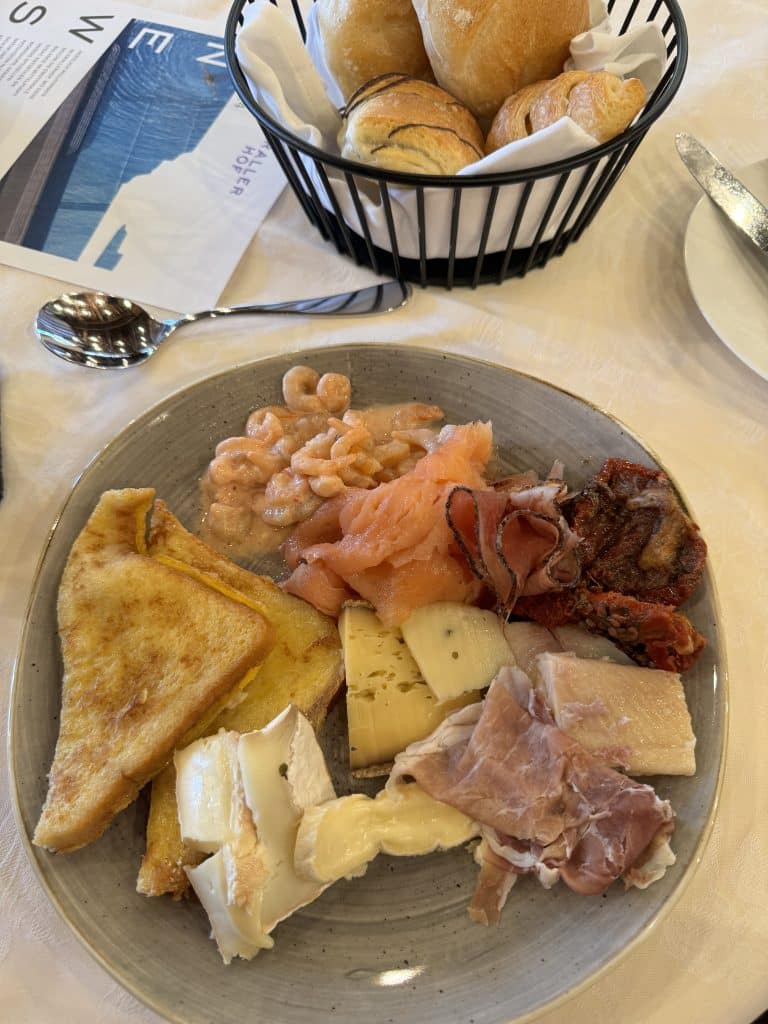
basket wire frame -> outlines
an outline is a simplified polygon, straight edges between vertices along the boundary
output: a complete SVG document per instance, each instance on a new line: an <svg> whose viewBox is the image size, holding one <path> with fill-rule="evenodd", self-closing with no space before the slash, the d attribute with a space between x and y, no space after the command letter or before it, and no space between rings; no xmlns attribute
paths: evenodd
<svg viewBox="0 0 768 1024"><path fill-rule="evenodd" d="M525 170L464 177L443 177L396 173L356 163L324 152L293 135L258 105L237 59L236 42L246 8L254 0L235 0L227 22L225 41L228 66L238 95L259 123L308 221L341 253L381 274L426 285L471 286L524 276L532 269L542 267L577 241L591 223L650 127L668 106L682 82L688 55L687 32L678 0L608 0L607 7L622 36L637 23L653 22L659 25L667 45L667 66L659 83L636 122L615 139L578 156ZM450 195L449 252L445 258L428 257L428 224L424 190L446 190ZM461 228L462 200L468 189L487 188L488 194L476 253L457 256ZM393 210L393 190L402 190L404 186L415 191L418 256L404 256ZM535 184L549 182L550 194L529 246L515 245ZM509 198L515 188L518 194L505 247L489 253L488 246L501 200ZM379 196L387 235L387 246L377 245L361 194ZM328 174L341 172L358 221L359 230L347 223ZM290 5L301 39L306 41L306 29L299 0L282 0L284 6ZM571 182L574 193L558 215L558 203Z"/></svg>

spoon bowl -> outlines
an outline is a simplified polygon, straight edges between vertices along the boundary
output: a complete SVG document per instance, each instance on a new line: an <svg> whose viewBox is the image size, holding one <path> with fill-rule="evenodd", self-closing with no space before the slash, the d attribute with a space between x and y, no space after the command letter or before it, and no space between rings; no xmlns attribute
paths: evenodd
<svg viewBox="0 0 768 1024"><path fill-rule="evenodd" d="M131 300L96 292L69 293L47 303L39 311L34 326L37 337L51 353L74 364L103 369L122 369L140 364L154 354L162 343L181 326L201 320L240 315L357 316L394 311L403 306L413 293L409 284L397 281L385 283L334 295L269 304L218 308L187 314L174 319L158 320Z"/></svg>

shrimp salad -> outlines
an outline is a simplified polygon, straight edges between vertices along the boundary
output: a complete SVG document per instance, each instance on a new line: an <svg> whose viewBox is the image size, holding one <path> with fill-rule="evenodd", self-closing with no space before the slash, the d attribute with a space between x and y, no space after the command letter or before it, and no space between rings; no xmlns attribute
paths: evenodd
<svg viewBox="0 0 768 1024"><path fill-rule="evenodd" d="M435 405L412 403L352 410L350 378L336 373L319 374L307 366L295 366L284 375L282 384L284 404L258 408L249 415L243 436L221 440L203 480L204 532L210 542L247 554L257 554L278 548L290 529L310 517L327 500L351 488L368 489L406 474L435 442L438 432L434 424L443 418L443 411Z"/></svg>

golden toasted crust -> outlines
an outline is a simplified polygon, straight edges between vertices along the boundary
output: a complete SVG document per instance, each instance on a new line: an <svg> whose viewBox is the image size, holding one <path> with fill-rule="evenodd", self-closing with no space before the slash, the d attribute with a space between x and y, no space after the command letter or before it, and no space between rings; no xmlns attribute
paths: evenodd
<svg viewBox="0 0 768 1024"><path fill-rule="evenodd" d="M540 96L542 89L546 83L542 82L526 86L511 96L504 102L494 118L486 142L486 152L490 153L507 144L527 137L532 132L530 117L531 108L535 100Z"/></svg>
<svg viewBox="0 0 768 1024"><path fill-rule="evenodd" d="M600 143L608 141L626 129L646 102L646 90L638 79L623 80L606 72L590 72L586 78L574 84L569 93L566 113L589 134Z"/></svg>
<svg viewBox="0 0 768 1024"><path fill-rule="evenodd" d="M185 530L160 500L154 505L149 540L149 554L193 575L196 580L263 611L275 630L276 643L241 702L221 714L198 735L210 734L223 728L241 733L262 728L291 702L319 728L342 680L341 647L336 624L303 601L284 593L273 581L244 570ZM137 882L137 890L147 895L171 894L178 899L189 887L182 865L198 863L199 858L181 842L176 812L174 767L170 764L153 782L150 814L147 831L147 847Z"/></svg>
<svg viewBox="0 0 768 1024"><path fill-rule="evenodd" d="M399 72L432 81L433 75L424 46L418 20L410 0L317 0L315 8L326 64L346 99L358 88L373 77L390 72Z"/></svg>
<svg viewBox="0 0 768 1024"><path fill-rule="evenodd" d="M427 174L454 174L464 167L482 157L484 140L480 127L470 112L460 103L439 87L399 74L381 75L368 82L352 95L344 112L345 121L341 143L342 156L391 170Z"/></svg>
<svg viewBox="0 0 768 1024"><path fill-rule="evenodd" d="M433 0L412 0L421 26L425 47L438 83L466 105L476 116L488 124L506 98L524 86L557 75L568 58L571 38L589 28L589 0Z"/></svg>
<svg viewBox="0 0 768 1024"><path fill-rule="evenodd" d="M550 81L539 82L537 86L538 93L531 105L530 114L530 120L531 132L538 131L548 126L568 114L568 101L572 89L589 78L590 73L585 71L569 71L561 74Z"/></svg>
<svg viewBox="0 0 768 1024"><path fill-rule="evenodd" d="M552 80L539 82L520 90L505 101L494 119L486 141L486 152L490 153L506 144L523 138L552 124L564 116L569 116L599 143L605 142L619 134L628 126L645 103L646 93L642 83L636 79L623 80L607 72L572 71L563 73Z"/></svg>
<svg viewBox="0 0 768 1024"><path fill-rule="evenodd" d="M76 849L99 837L115 815L135 799L141 787L166 765L178 743L263 660L272 645L272 632L264 617L144 554L145 516L155 494L151 489L106 491L72 547L62 577L58 597L58 618L64 669L59 735L49 777L49 790L32 842L62 852Z"/></svg>
<svg viewBox="0 0 768 1024"><path fill-rule="evenodd" d="M175 791L176 777L175 769L172 762L152 780L150 808L147 824L145 852L138 877L137 890L145 895L154 896L169 894L178 899L189 889L189 881L184 870L185 866L197 866L206 855L191 849L182 842L179 829Z"/></svg>

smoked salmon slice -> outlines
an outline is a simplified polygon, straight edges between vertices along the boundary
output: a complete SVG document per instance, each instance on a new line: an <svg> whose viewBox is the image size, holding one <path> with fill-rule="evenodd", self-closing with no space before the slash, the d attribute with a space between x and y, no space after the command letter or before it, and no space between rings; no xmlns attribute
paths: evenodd
<svg viewBox="0 0 768 1024"><path fill-rule="evenodd" d="M335 615L352 591L370 602L386 625L399 625L416 608L439 600L470 601L478 597L480 586L457 547L445 516L446 497L457 484L478 490L487 487L483 472L492 452L492 429L489 422L443 427L436 446L402 477L369 490L351 489L329 502L297 530L286 545L286 558L293 571L284 589Z"/></svg>

